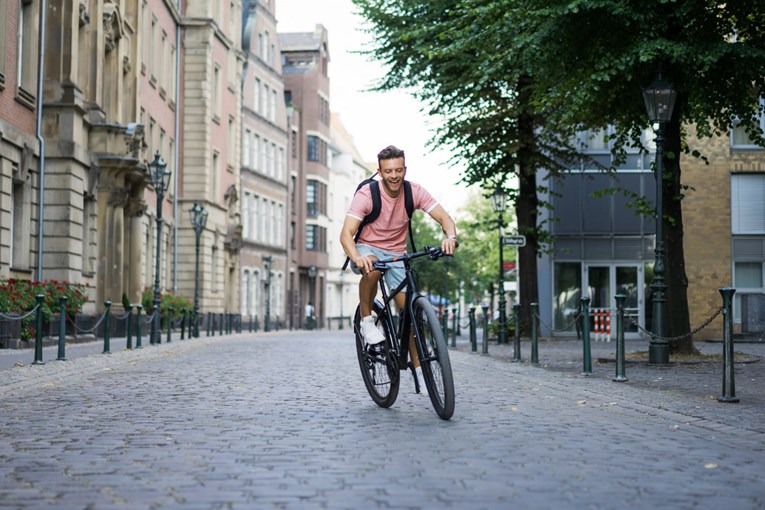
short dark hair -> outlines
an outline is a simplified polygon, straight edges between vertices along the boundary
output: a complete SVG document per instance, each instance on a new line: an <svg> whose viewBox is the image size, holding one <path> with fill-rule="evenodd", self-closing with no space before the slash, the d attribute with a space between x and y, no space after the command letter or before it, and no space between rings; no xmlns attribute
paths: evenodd
<svg viewBox="0 0 765 510"><path fill-rule="evenodd" d="M388 159L405 158L404 151L392 145L389 145L379 152L377 156L378 162L378 166L381 161Z"/></svg>

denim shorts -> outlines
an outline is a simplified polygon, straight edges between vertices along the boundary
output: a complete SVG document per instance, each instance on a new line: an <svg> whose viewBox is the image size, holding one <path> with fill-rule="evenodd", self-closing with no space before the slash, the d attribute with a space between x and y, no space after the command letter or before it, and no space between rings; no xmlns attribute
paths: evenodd
<svg viewBox="0 0 765 510"><path fill-rule="evenodd" d="M385 273L385 280L389 290L392 290L405 279L405 270L403 262L395 262L388 264L388 269ZM375 257L379 260L384 260L393 258L402 254L385 251L365 244L360 244L356 246L359 254L363 256L371 255ZM355 274L362 274L357 266L352 261L350 267Z"/></svg>

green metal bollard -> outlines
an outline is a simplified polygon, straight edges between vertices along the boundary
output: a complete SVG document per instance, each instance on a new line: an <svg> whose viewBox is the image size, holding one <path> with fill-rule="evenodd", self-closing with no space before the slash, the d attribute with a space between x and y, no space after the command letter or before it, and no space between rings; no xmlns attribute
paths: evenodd
<svg viewBox="0 0 765 510"><path fill-rule="evenodd" d="M104 343L103 354L110 354L110 323L111 319L110 310L112 303L111 301L105 301L104 324Z"/></svg>
<svg viewBox="0 0 765 510"><path fill-rule="evenodd" d="M36 331L35 348L33 365L43 365L42 336L42 312L41 308L45 297L43 294L39 294L35 296L37 302L35 323Z"/></svg>
<svg viewBox="0 0 765 510"><path fill-rule="evenodd" d="M733 363L734 357L734 345L732 333L733 329L732 302L735 289L730 287L722 287L719 291L723 299L723 357L724 367L723 374L722 395L717 398L718 402L731 403L738 403L739 399L735 395L734 367Z"/></svg>
<svg viewBox="0 0 765 510"><path fill-rule="evenodd" d="M142 327L141 320L142 322L141 316L143 305L140 304L136 306L137 311L136 324L136 349L142 349Z"/></svg>
<svg viewBox="0 0 765 510"><path fill-rule="evenodd" d="M471 353L477 353L477 341L476 328L475 307L470 307L468 312L469 320L469 332L471 349Z"/></svg>
<svg viewBox="0 0 765 510"><path fill-rule="evenodd" d="M66 321L66 306L67 296L60 296L60 308L59 329L58 350L58 354L57 361L66 361L65 352Z"/></svg>
<svg viewBox="0 0 765 510"><path fill-rule="evenodd" d="M513 304L513 311L515 324L514 347L514 353L513 357L512 362L521 362L521 347L520 338L521 332L520 324L521 304Z"/></svg>
<svg viewBox="0 0 765 510"><path fill-rule="evenodd" d="M488 338L489 334L488 329L489 323L488 310L488 306L482 306L483 312L483 335L482 350L481 355L489 355L488 348Z"/></svg>
<svg viewBox="0 0 765 510"><path fill-rule="evenodd" d="M629 380L625 375L625 350L624 327L624 304L626 300L626 295L616 293L615 298L617 308L616 327L616 374L612 381L619 382L625 382Z"/></svg>
<svg viewBox="0 0 765 510"><path fill-rule="evenodd" d="M173 323L173 318L174 320L173 314L174 308L172 307L168 307L167 328L167 343L171 343L171 334Z"/></svg>
<svg viewBox="0 0 765 510"><path fill-rule="evenodd" d="M531 303L532 321L531 344L531 364L537 367L538 363L538 341L539 321L538 312L539 308L538 303Z"/></svg>
<svg viewBox="0 0 765 510"><path fill-rule="evenodd" d="M592 375L591 341L590 337L589 308L590 298L585 296L580 299L581 303L581 312L583 351L583 368L582 375L588 376Z"/></svg>
<svg viewBox="0 0 765 510"><path fill-rule="evenodd" d="M206 336L209 337L210 335L211 311L207 313L207 318L205 326L206 330Z"/></svg>
<svg viewBox="0 0 765 510"><path fill-rule="evenodd" d="M456 340L458 323L457 308L453 308L452 311L453 312L452 319L452 324L451 347L455 349L457 348Z"/></svg>
<svg viewBox="0 0 765 510"><path fill-rule="evenodd" d="M219 315L219 334L222 336L224 333L224 315L225 314L221 313Z"/></svg>
<svg viewBox="0 0 765 510"><path fill-rule="evenodd" d="M443 315L442 313L441 322L442 330L446 341L448 342L449 335L448 322L448 312L446 308L445 309Z"/></svg>
<svg viewBox="0 0 765 510"><path fill-rule="evenodd" d="M183 309L181 313L182 314L181 323L181 334L180 339L183 340L185 339L185 333L187 314L187 310Z"/></svg>
<svg viewBox="0 0 765 510"><path fill-rule="evenodd" d="M127 305L126 308L127 313L126 342L126 350L133 350L132 337L132 305Z"/></svg>

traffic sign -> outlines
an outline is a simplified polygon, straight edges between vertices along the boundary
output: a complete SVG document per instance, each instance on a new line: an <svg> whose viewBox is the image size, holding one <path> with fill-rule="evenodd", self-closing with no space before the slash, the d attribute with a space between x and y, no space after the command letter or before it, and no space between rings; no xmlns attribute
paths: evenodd
<svg viewBox="0 0 765 510"><path fill-rule="evenodd" d="M503 236L503 245L510 245L515 246L522 247L526 245L526 240L525 236L521 235L514 236Z"/></svg>

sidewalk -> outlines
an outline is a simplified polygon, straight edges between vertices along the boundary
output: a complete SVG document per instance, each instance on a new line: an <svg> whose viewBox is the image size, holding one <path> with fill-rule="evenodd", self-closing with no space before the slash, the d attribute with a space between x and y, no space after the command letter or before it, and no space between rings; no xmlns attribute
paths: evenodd
<svg viewBox="0 0 765 510"><path fill-rule="evenodd" d="M693 343L702 355L719 355L709 361L699 358L676 361L670 357L670 366L653 366L644 361L629 361L630 353L648 352L649 339L638 340L626 340L625 345L626 360L624 374L629 381L623 382L611 382L614 394L618 394L622 387L649 390L655 401L646 403L655 404L667 397L673 397L673 410L706 419L718 419L725 414L728 421L733 415L742 427L765 433L765 343L735 343L734 384L735 396L740 399L740 403L722 403L717 400L722 394L723 372L722 341L699 341ZM591 342L592 376L583 376L583 344L581 340L571 339L540 339L538 345L538 359L540 370L548 371L551 378L562 379L573 377L612 380L616 375L616 341L606 342ZM513 338L508 344L499 345L495 342L489 342L489 356L511 363L514 356ZM531 345L530 339L521 339L521 364L530 365ZM470 353L469 332L465 328L457 339L457 350ZM478 356L481 351L482 330L478 330ZM682 402L682 408L678 408L677 402Z"/></svg>

